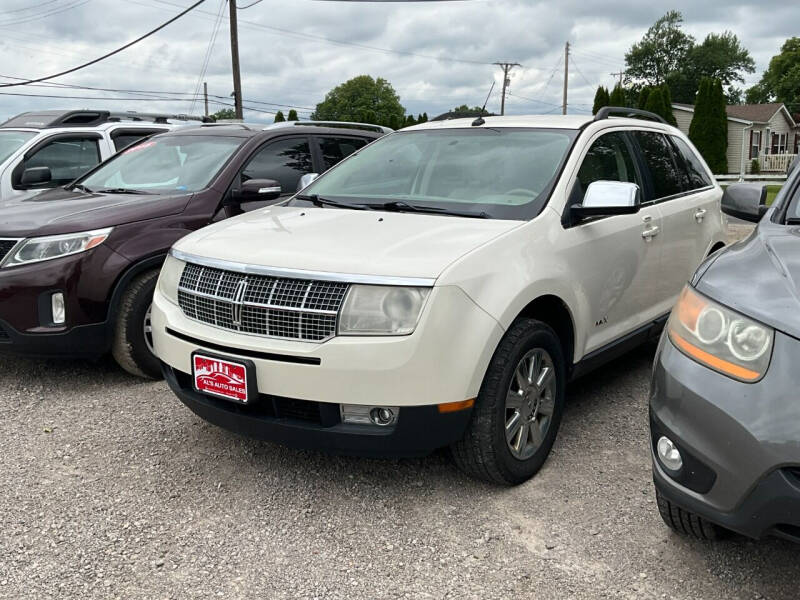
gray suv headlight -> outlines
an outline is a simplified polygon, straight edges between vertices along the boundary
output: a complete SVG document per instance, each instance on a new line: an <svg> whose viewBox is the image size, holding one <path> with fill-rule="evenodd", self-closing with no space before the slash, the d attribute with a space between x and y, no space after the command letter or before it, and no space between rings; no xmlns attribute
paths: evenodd
<svg viewBox="0 0 800 600"><path fill-rule="evenodd" d="M766 372L770 362L774 337L773 329L713 301L687 286L683 291L670 317L667 327L669 338L680 351L701 364L730 377L745 382L755 382L762 378Z"/></svg>
<svg viewBox="0 0 800 600"><path fill-rule="evenodd" d="M407 335L413 333L431 288L369 285L352 285L348 292L340 313L338 331L339 335Z"/></svg>
<svg viewBox="0 0 800 600"><path fill-rule="evenodd" d="M44 261L80 253L91 249L103 243L109 236L113 228L106 228L97 230L60 235L32 238L25 240L2 263L1 267L8 267Z"/></svg>

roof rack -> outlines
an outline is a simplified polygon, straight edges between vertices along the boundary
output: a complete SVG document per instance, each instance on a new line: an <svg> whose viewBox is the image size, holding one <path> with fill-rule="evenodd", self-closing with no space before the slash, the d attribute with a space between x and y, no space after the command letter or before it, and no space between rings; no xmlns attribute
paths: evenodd
<svg viewBox="0 0 800 600"><path fill-rule="evenodd" d="M70 127L91 127L110 122L132 121L137 122L148 122L165 124L170 120L188 121L190 120L205 121L207 117L202 117L180 114L138 113L133 111L121 112L113 112L106 110L73 110L69 111L57 110L44 110L42 111L32 111L18 114L0 125L0 127L20 127L43 128Z"/></svg>
<svg viewBox="0 0 800 600"><path fill-rule="evenodd" d="M391 128L373 124L355 122L333 121L285 121L268 125L263 129L266 130L286 127L301 126L312 126L337 128L360 129L368 131L372 131L385 134L395 132Z"/></svg>
<svg viewBox="0 0 800 600"><path fill-rule="evenodd" d="M594 121L598 121L606 119L611 115L626 116L636 116L653 120L669 125L669 123L662 117L652 112L639 109L623 107L607 106L601 108L594 117Z"/></svg>
<svg viewBox="0 0 800 600"><path fill-rule="evenodd" d="M242 122L234 121L229 121L221 120L223 121L211 122L203 122L199 127L208 128L221 127L225 126L230 127L238 127L245 130L251 131L255 130L251 124L247 124Z"/></svg>

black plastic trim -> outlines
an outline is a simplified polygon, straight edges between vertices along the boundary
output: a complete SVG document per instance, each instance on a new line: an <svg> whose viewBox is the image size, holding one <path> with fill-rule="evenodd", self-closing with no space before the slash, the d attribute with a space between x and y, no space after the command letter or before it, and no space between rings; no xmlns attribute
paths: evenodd
<svg viewBox="0 0 800 600"><path fill-rule="evenodd" d="M639 109L623 107L607 106L601 108L594 117L594 122L607 119L612 115L631 116L629 115L644 117L661 123L668 126L670 124L662 117L652 112Z"/></svg>
<svg viewBox="0 0 800 600"><path fill-rule="evenodd" d="M254 358L288 363L312 365L316 366L321 365L321 359L318 357L308 357L246 350L238 348L233 348L199 339L177 332L167 326L166 333L176 338L189 343L196 344L201 348L206 348L227 354L223 358L229 359L236 356Z"/></svg>

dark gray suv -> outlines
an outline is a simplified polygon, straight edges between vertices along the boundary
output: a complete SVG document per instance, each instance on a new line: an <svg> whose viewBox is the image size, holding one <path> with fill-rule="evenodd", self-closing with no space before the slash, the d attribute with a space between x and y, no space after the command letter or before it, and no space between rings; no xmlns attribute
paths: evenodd
<svg viewBox="0 0 800 600"><path fill-rule="evenodd" d="M765 207L765 189L751 184L734 184L727 189L722 201L722 211L739 218L759 223L750 237L713 255L701 265L681 295L661 339L654 366L650 402L651 448L658 506L665 523L675 530L702 539L711 539L727 529L755 538L773 535L800 542L800 170L795 168L772 207Z"/></svg>

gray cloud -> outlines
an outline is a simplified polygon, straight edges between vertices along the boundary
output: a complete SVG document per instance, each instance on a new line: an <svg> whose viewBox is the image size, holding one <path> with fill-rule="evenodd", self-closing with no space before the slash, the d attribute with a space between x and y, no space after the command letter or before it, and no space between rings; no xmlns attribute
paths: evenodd
<svg viewBox="0 0 800 600"><path fill-rule="evenodd" d="M436 114L461 103L481 104L492 80L500 84L499 70L487 64L460 63L449 59L490 63L501 59L521 62L524 68L513 71L507 113L557 112L561 97L563 44L568 38L573 48L569 87L571 112L587 112L597 84L613 85L612 73L623 66L625 52L667 8L618 0L563 0L557 4L530 0L476 0L456 2L345 2L310 0L267 0L240 12L240 44L244 96L254 108L271 109L260 101L312 108L332 86L361 73L384 77L392 83L409 112ZM57 71L95 57L151 29L190 4L190 0L95 0L53 16L14 25L19 15L34 16L46 12L46 7L5 15L3 9L25 8L27 0L5 0L0 11L0 75L32 78ZM194 91L221 0L208 0L199 10L135 47L96 66L55 81L63 83L100 87L173 91L190 94ZM747 78L752 85L785 39L795 33L800 16L800 5L774 1L755 2L708 0L702 3L680 1L673 6L684 13L686 30L701 41L708 32L734 31L749 49L757 63L757 72ZM116 102L97 100L61 100L0 95L0 117L38 108L111 107L117 109L189 111L191 102ZM228 25L223 19L205 77L211 93L228 98L231 90ZM103 93L43 87L1 90L24 93L66 93L89 96ZM328 42L319 37L394 50L418 57ZM248 120L272 120L268 114L248 112ZM499 109L499 93L495 93L488 107ZM61 0L64 8L76 0Z"/></svg>

